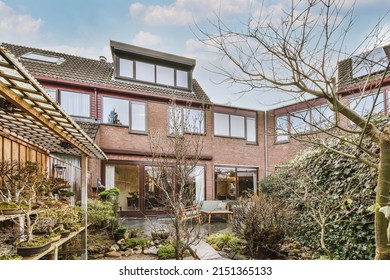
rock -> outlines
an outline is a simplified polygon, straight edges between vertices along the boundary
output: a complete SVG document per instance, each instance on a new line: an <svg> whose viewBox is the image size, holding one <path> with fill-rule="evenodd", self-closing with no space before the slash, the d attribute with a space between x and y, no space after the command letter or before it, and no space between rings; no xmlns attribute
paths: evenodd
<svg viewBox="0 0 390 280"><path fill-rule="evenodd" d="M125 244L125 239L121 239L116 242L118 243L116 244L121 245Z"/></svg>
<svg viewBox="0 0 390 280"><path fill-rule="evenodd" d="M133 249L127 249L129 250L125 251L123 255L126 257L128 257L134 255L134 253Z"/></svg>
<svg viewBox="0 0 390 280"><path fill-rule="evenodd" d="M224 246L223 249L224 252L230 253L232 250L232 248L228 246Z"/></svg>
<svg viewBox="0 0 390 280"><path fill-rule="evenodd" d="M121 257L121 253L120 253L116 251L112 251L105 253L106 258L107 257L114 258L119 258Z"/></svg>
<svg viewBox="0 0 390 280"><path fill-rule="evenodd" d="M143 251L141 246L137 245L137 246L133 248L134 253L137 254L141 254L142 252Z"/></svg>
<svg viewBox="0 0 390 280"><path fill-rule="evenodd" d="M152 241L151 240L149 244L151 247L155 246L155 243Z"/></svg>
<svg viewBox="0 0 390 280"><path fill-rule="evenodd" d="M109 250L110 251L119 251L120 249L120 247L116 244L115 244L111 246Z"/></svg>
<svg viewBox="0 0 390 280"><path fill-rule="evenodd" d="M155 241L154 239L153 243L156 245L160 245L162 243L160 241L156 239Z"/></svg>
<svg viewBox="0 0 390 280"><path fill-rule="evenodd" d="M157 253L158 249L154 246L151 247L147 249L145 249L143 253L146 254L157 255Z"/></svg>
<svg viewBox="0 0 390 280"><path fill-rule="evenodd" d="M229 258L234 259L234 258L236 254L234 251L231 251L229 254Z"/></svg>
<svg viewBox="0 0 390 280"><path fill-rule="evenodd" d="M237 254L234 255L233 260L247 260L247 257L243 255L237 253Z"/></svg>

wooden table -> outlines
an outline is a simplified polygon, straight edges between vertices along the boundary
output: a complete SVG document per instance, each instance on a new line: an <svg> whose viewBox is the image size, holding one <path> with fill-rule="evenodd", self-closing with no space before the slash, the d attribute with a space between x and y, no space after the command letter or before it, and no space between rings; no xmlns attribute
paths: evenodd
<svg viewBox="0 0 390 280"><path fill-rule="evenodd" d="M208 221L209 225L211 221L211 216L217 214L222 214L227 215L229 220L233 219L232 218L233 212L228 210L200 210L201 214L208 215Z"/></svg>

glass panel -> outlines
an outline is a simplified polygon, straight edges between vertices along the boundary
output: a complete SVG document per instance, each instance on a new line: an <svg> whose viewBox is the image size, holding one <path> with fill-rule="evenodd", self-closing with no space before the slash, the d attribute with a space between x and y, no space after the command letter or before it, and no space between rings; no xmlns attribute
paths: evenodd
<svg viewBox="0 0 390 280"><path fill-rule="evenodd" d="M46 93L51 97L53 101L57 101L57 90L55 89L45 88Z"/></svg>
<svg viewBox="0 0 390 280"><path fill-rule="evenodd" d="M176 70L176 85L177 87L181 87L188 88L188 71Z"/></svg>
<svg viewBox="0 0 390 280"><path fill-rule="evenodd" d="M250 142L256 143L257 141L256 120L255 118L247 118L247 141Z"/></svg>
<svg viewBox="0 0 390 280"><path fill-rule="evenodd" d="M167 199L163 190L164 188L168 193L172 193L172 168L160 168L156 167L146 166L145 169L145 184L144 188L145 202L145 210L166 210L166 199Z"/></svg>
<svg viewBox="0 0 390 280"><path fill-rule="evenodd" d="M189 133L204 133L205 128L204 125L204 111L200 110L192 109L182 109L186 111L185 117L186 115L185 124L186 128L185 131Z"/></svg>
<svg viewBox="0 0 390 280"><path fill-rule="evenodd" d="M109 189L113 187L117 187L120 192L118 199L119 209L124 210L139 210L139 171L139 165L106 165L106 188Z"/></svg>
<svg viewBox="0 0 390 280"><path fill-rule="evenodd" d="M236 177L235 168L216 167L215 170L215 177L216 195L216 199L219 200L232 200L236 199Z"/></svg>
<svg viewBox="0 0 390 280"><path fill-rule="evenodd" d="M289 140L288 131L288 127L289 125L288 120L288 116L278 116L276 119L276 141L278 142L287 141Z"/></svg>
<svg viewBox="0 0 390 280"><path fill-rule="evenodd" d="M233 115L231 115L231 137L236 137L245 138L245 117Z"/></svg>
<svg viewBox="0 0 390 280"><path fill-rule="evenodd" d="M352 98L350 101L350 108L354 109L360 116L367 116L370 112L374 103L374 100L376 96L375 94L373 95L369 95L364 97L360 97ZM379 113L384 112L384 97L382 91L379 95L373 112L375 113Z"/></svg>
<svg viewBox="0 0 390 280"><path fill-rule="evenodd" d="M257 191L257 184L256 186L257 178L257 170L253 168L238 168L237 171L237 193L238 197L249 196Z"/></svg>
<svg viewBox="0 0 390 280"><path fill-rule="evenodd" d="M171 135L182 135L183 133L183 113L182 108L174 107L170 107L168 113L168 133Z"/></svg>
<svg viewBox="0 0 390 280"><path fill-rule="evenodd" d="M103 97L103 114L102 118L104 123L115 124L124 125L128 125L129 123L129 101L124 99L120 99L107 97Z"/></svg>
<svg viewBox="0 0 390 280"><path fill-rule="evenodd" d="M84 117L90 117L90 95L88 94L84 94L75 92L65 91L61 91L61 104L64 110L70 115Z"/></svg>
<svg viewBox="0 0 390 280"><path fill-rule="evenodd" d="M318 128L322 129L329 128L331 127L333 122L334 122L334 112L327 105L323 105L321 106L317 106L312 108L312 125L314 129L318 129Z"/></svg>
<svg viewBox="0 0 390 280"><path fill-rule="evenodd" d="M310 130L310 115L309 110L302 110L304 111L295 112L292 114L291 115L291 133L295 134L298 133L302 133Z"/></svg>
<svg viewBox="0 0 390 280"><path fill-rule="evenodd" d="M120 58L119 61L119 75L123 77L135 78L134 77L133 69L134 62L131 60Z"/></svg>
<svg viewBox="0 0 390 280"><path fill-rule="evenodd" d="M352 57L352 77L355 78L365 76L371 74L376 73L385 69L388 63L388 59L385 52L383 47L379 47L369 52L364 53L358 56Z"/></svg>
<svg viewBox="0 0 390 280"><path fill-rule="evenodd" d="M187 181L185 185L185 190L183 193L183 197L182 201L184 205L189 206L197 204L204 200L205 186L204 167L202 166L196 166L192 172L191 172Z"/></svg>
<svg viewBox="0 0 390 280"><path fill-rule="evenodd" d="M155 65L153 64L146 63L137 61L136 64L136 79L139 80L150 82L155 82Z"/></svg>
<svg viewBox="0 0 390 280"><path fill-rule="evenodd" d="M50 56L50 55L35 53L31 52L21 56L21 58L38 61L45 62L53 64L58 64L58 65L62 64L65 60L64 58L55 56Z"/></svg>
<svg viewBox="0 0 390 280"><path fill-rule="evenodd" d="M229 123L229 116L228 114L214 113L214 133L215 135L226 136L230 136Z"/></svg>
<svg viewBox="0 0 390 280"><path fill-rule="evenodd" d="M132 110L131 111L131 130L134 131L139 131L146 132L146 104L144 103L132 102L131 105Z"/></svg>
<svg viewBox="0 0 390 280"><path fill-rule="evenodd" d="M160 66L156 66L156 75L157 83L173 86L174 86L174 69L172 68Z"/></svg>

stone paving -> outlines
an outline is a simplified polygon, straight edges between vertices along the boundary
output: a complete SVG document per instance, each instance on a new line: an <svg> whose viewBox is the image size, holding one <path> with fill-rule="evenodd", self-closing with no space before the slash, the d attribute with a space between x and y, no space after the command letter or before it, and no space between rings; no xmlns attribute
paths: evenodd
<svg viewBox="0 0 390 280"><path fill-rule="evenodd" d="M146 219L136 218L127 218L121 220L120 225L125 226L129 228L138 228L143 230L145 234L150 235L150 232L155 229L167 229L170 227L172 222L170 218L150 218ZM196 245L191 246L196 253L200 260L218 260L223 259L228 259L222 256L213 248L208 244L201 239ZM231 224L225 222L217 221L210 224L206 223L201 225L201 229L202 235L206 236L217 232L226 231L231 231Z"/></svg>

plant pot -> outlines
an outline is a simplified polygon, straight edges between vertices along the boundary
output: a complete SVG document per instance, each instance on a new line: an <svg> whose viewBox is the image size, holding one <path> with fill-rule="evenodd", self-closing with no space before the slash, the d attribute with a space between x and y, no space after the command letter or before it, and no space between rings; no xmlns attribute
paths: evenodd
<svg viewBox="0 0 390 280"><path fill-rule="evenodd" d="M45 243L41 245L38 245L30 247L24 247L17 246L17 254L21 256L25 257L41 253L50 248L52 242L50 240Z"/></svg>
<svg viewBox="0 0 390 280"><path fill-rule="evenodd" d="M69 236L71 232L70 230L66 230L61 232L61 236L59 237L64 238L65 238Z"/></svg>
<svg viewBox="0 0 390 280"><path fill-rule="evenodd" d="M17 208L13 209L12 208L10 209L4 209L0 210L0 214L7 215L11 215L22 214L25 212L21 209Z"/></svg>

